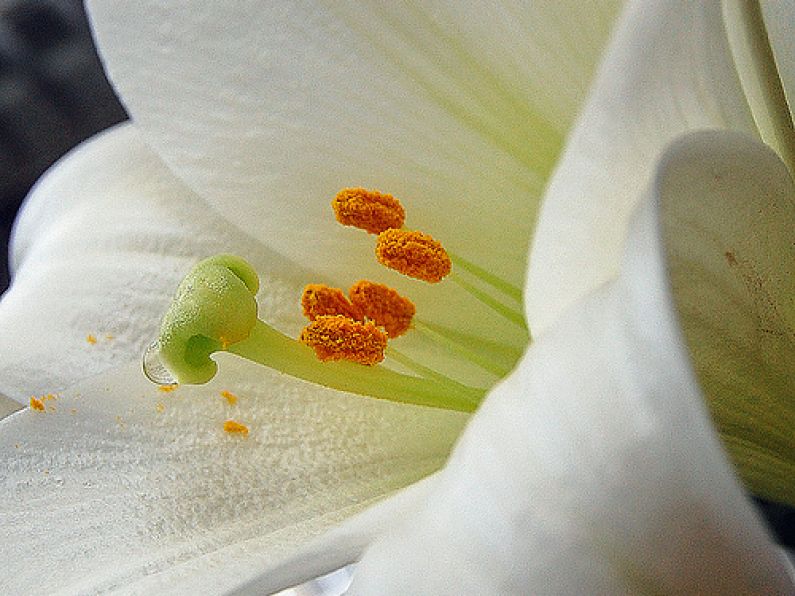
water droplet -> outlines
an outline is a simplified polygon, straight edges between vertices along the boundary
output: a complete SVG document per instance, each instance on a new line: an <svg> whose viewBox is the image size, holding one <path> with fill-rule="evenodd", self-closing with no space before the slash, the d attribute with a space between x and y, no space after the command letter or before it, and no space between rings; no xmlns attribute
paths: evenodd
<svg viewBox="0 0 795 596"><path fill-rule="evenodd" d="M160 356L159 345L157 340L148 346L144 352L142 365L145 376L151 381L160 385L171 385L176 384L177 380L166 367L163 363Z"/></svg>

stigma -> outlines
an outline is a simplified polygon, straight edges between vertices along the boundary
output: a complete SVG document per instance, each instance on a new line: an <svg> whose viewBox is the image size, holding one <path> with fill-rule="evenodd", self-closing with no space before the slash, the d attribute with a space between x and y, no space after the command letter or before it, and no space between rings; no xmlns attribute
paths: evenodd
<svg viewBox="0 0 795 596"><path fill-rule="evenodd" d="M401 228L405 220L405 211L400 201L391 195L372 190L358 188L345 188L336 195L331 204L338 222L344 225L356 227L372 234L378 234L390 228Z"/></svg>
<svg viewBox="0 0 795 596"><path fill-rule="evenodd" d="M432 283L438 283L451 272L452 265L451 260L441 243L437 241L429 235L418 231L408 231L396 229L388 229L379 234L375 251L378 261L383 265L410 277Z"/></svg>
<svg viewBox="0 0 795 596"><path fill-rule="evenodd" d="M345 316L336 315L324 315L318 317L304 328L300 336L300 341L313 348L318 359L324 362L338 360L346 360L369 366L377 364L384 359L384 352L387 346L387 335L372 322L364 322L356 321Z"/></svg>

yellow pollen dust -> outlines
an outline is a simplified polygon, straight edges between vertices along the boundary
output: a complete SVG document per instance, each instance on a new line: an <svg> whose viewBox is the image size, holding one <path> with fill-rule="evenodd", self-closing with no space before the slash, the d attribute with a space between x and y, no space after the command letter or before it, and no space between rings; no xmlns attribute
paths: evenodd
<svg viewBox="0 0 795 596"><path fill-rule="evenodd" d="M313 348L319 360L323 361L346 360L365 365L374 365L384 360L384 351L387 345L387 335L371 322L362 323L343 316L320 316L303 329L299 340Z"/></svg>
<svg viewBox="0 0 795 596"><path fill-rule="evenodd" d="M220 392L220 394L229 404L230 405L234 405L236 404L238 400L237 396L230 392L226 390L224 390Z"/></svg>
<svg viewBox="0 0 795 596"><path fill-rule="evenodd" d="M399 228L403 226L405 219L405 211L399 200L391 195L361 188L345 188L336 195L331 204L338 222L347 226L353 226L367 231L372 234L378 234L390 228Z"/></svg>
<svg viewBox="0 0 795 596"><path fill-rule="evenodd" d="M31 395L29 404L31 409L42 412L46 411L45 410L45 406L43 401L34 396Z"/></svg>
<svg viewBox="0 0 795 596"><path fill-rule="evenodd" d="M405 333L410 327L412 319L416 311L415 305L409 299L402 296L395 290L385 285L365 280L361 280L352 286L349 292L351 302L356 307L369 319L373 320L378 325L384 327L390 338L395 338Z"/></svg>
<svg viewBox="0 0 795 596"><path fill-rule="evenodd" d="M311 322L320 316L333 315L342 315L355 320L362 320L362 315L357 308L353 306L340 289L331 287L321 284L308 284L304 289L301 301L303 313Z"/></svg>
<svg viewBox="0 0 795 596"><path fill-rule="evenodd" d="M92 334L88 334L86 337L86 341L91 345L95 345L97 342L97 337Z"/></svg>
<svg viewBox="0 0 795 596"><path fill-rule="evenodd" d="M223 430L228 433L233 434L238 434L243 436L247 436L249 432L249 428L245 425L236 421L229 419L224 422L223 426Z"/></svg>
<svg viewBox="0 0 795 596"><path fill-rule="evenodd" d="M452 265L450 258L441 244L430 236L418 231L409 231L390 229L379 234L376 249L376 255L379 262L383 265L410 277L432 283L437 283L450 273Z"/></svg>
<svg viewBox="0 0 795 596"><path fill-rule="evenodd" d="M174 383L176 384L162 385L158 385L158 390L162 392L167 393L175 391L178 387L178 384Z"/></svg>

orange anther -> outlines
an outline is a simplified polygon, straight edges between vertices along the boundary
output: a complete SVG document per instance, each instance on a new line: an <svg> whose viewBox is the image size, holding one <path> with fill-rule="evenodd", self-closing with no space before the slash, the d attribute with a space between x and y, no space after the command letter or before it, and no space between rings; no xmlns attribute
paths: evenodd
<svg viewBox="0 0 795 596"><path fill-rule="evenodd" d="M376 255L380 263L405 275L432 283L437 283L450 273L452 265L449 257L441 244L430 236L418 231L409 231L390 229L379 234L376 249Z"/></svg>
<svg viewBox="0 0 795 596"><path fill-rule="evenodd" d="M343 316L320 316L302 330L300 340L314 349L317 356L320 361L347 360L366 365L373 365L384 360L384 351L387 345L387 336L372 322L362 323Z"/></svg>
<svg viewBox="0 0 795 596"><path fill-rule="evenodd" d="M384 327L390 338L398 337L408 330L416 310L415 306L409 299L402 296L395 290L385 285L363 280L352 286L349 292L351 302L368 318L372 320L378 325Z"/></svg>
<svg viewBox="0 0 795 596"><path fill-rule="evenodd" d="M357 320L361 320L362 316L358 309L354 307L340 289L331 287L321 284L309 284L304 289L301 301L304 315L312 322L319 316L334 315L342 315Z"/></svg>
<svg viewBox="0 0 795 596"><path fill-rule="evenodd" d="M362 188L345 188L338 193L331 203L338 222L344 225L357 227L373 234L377 234L391 228L402 228L405 218L405 211L399 200L391 195L369 190Z"/></svg>

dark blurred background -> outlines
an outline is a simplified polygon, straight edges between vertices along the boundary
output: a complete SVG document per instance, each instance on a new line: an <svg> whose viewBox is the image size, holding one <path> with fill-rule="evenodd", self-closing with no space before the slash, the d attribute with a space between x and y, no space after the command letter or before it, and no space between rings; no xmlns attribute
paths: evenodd
<svg viewBox="0 0 795 596"><path fill-rule="evenodd" d="M93 134L125 119L126 115L105 77L95 50L81 0L0 0L0 246L0 294L8 285L7 243L12 223L18 207L37 178L55 161L70 149Z"/></svg>

